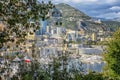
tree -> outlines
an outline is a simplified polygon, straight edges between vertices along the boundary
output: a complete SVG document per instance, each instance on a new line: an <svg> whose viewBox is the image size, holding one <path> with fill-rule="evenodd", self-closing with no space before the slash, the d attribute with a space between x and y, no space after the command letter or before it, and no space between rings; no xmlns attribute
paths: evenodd
<svg viewBox="0 0 120 80"><path fill-rule="evenodd" d="M105 80L102 75L103 74L91 72L89 74L85 75L84 76L82 80Z"/></svg>
<svg viewBox="0 0 120 80"><path fill-rule="evenodd" d="M38 0L0 0L0 46L1 48L9 42L16 43L14 44L19 44L25 40L25 35L26 37L27 33L35 32L37 28L38 30L39 28L39 24L40 26L39 20L42 19L40 20L44 20L50 17L48 15L49 10L53 8L54 7L52 3L51 5L51 2L45 3L42 1L43 2L38 2ZM10 47L9 45L6 47Z"/></svg>
<svg viewBox="0 0 120 80"><path fill-rule="evenodd" d="M104 72L105 76L108 76L108 78L116 80L119 80L120 78L120 29L114 33L112 39L113 40L110 40L105 53L104 56L104 60L106 61L106 65L104 69L105 71Z"/></svg>
<svg viewBox="0 0 120 80"><path fill-rule="evenodd" d="M8 48L12 46L8 44L11 43L17 46L18 48L19 46L19 44L23 43L26 39L26 35L29 33L34 33L37 29L41 28L39 27L40 25L40 20L44 21L44 20L49 18L48 12L49 14L50 9L51 9L55 6L49 1L48 3L40 2L37 0L0 0L0 49L3 48L5 48L6 51L7 49ZM26 77L28 77L31 75L26 75Z"/></svg>

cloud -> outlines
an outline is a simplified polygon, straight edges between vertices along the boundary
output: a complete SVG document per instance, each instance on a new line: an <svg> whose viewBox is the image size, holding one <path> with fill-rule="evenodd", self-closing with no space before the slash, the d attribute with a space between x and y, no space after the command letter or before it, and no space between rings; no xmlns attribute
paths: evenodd
<svg viewBox="0 0 120 80"><path fill-rule="evenodd" d="M51 1L55 4L62 3L66 3L78 9L88 15L92 17L106 18L106 19L119 17L120 15L120 0L38 0L41 1Z"/></svg>
<svg viewBox="0 0 120 80"><path fill-rule="evenodd" d="M66 1L74 3L90 3L97 2L97 0L66 0Z"/></svg>
<svg viewBox="0 0 120 80"><path fill-rule="evenodd" d="M112 12L110 13L102 14L95 17L105 18L108 19L112 19L120 17L120 12Z"/></svg>
<svg viewBox="0 0 120 80"><path fill-rule="evenodd" d="M40 1L52 1L54 3L64 3L62 2L67 3L80 4L113 4L119 2L119 0L37 0Z"/></svg>
<svg viewBox="0 0 120 80"><path fill-rule="evenodd" d="M104 2L105 1L107 3L115 3L119 1L120 0L101 0Z"/></svg>
<svg viewBox="0 0 120 80"><path fill-rule="evenodd" d="M120 6L113 6L109 9L112 10L120 10Z"/></svg>
<svg viewBox="0 0 120 80"><path fill-rule="evenodd" d="M51 1L60 3L63 2L72 3L76 3L79 4L77 3L86 4L90 4L94 3L99 4L112 4L118 2L120 0L51 0Z"/></svg>

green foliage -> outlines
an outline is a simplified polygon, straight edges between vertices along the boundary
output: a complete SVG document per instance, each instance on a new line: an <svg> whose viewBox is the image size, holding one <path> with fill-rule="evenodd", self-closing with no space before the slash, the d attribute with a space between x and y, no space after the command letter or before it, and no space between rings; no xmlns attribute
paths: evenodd
<svg viewBox="0 0 120 80"><path fill-rule="evenodd" d="M81 18L90 19L90 17L86 15L82 12L74 8L67 4L61 3L55 6L57 7L57 8L63 11L64 15L63 13L63 17L67 19L71 17L74 17L78 19Z"/></svg>
<svg viewBox="0 0 120 80"><path fill-rule="evenodd" d="M83 80L84 75L82 74L74 73L74 77L73 80Z"/></svg>
<svg viewBox="0 0 120 80"><path fill-rule="evenodd" d="M40 20L44 20L50 17L48 15L49 10L53 8L53 4L50 3L52 2L45 3L42 1L41 3L36 0L28 0L30 1L26 0L0 0L0 22L5 26L3 31L0 31L0 47L1 47L5 46L2 44L9 42L13 42L11 43L16 42L14 43L19 44L23 42L24 42L25 38L25 37L27 34L32 32L33 34L40 25L39 20L42 19Z"/></svg>
<svg viewBox="0 0 120 80"><path fill-rule="evenodd" d="M75 43L75 41L70 40L69 43Z"/></svg>
<svg viewBox="0 0 120 80"><path fill-rule="evenodd" d="M97 45L108 45L108 41L99 41L98 40Z"/></svg>
<svg viewBox="0 0 120 80"><path fill-rule="evenodd" d="M97 41L93 41L92 40L84 42L88 45L97 45Z"/></svg>
<svg viewBox="0 0 120 80"><path fill-rule="evenodd" d="M88 74L82 74L82 70L79 71L75 68L77 67L72 67L72 70L68 71L67 70L67 64L68 60L66 54L65 56L65 52L61 57L58 58L54 58L54 59L53 63L49 64L49 67L47 68L45 68L46 66L44 68L46 69L40 68L41 64L40 66L39 62L35 61L36 62L32 62L31 66L29 65L30 66L26 65L22 66L21 64L20 68L22 69L19 74L21 74L21 80L105 80L102 74L100 73L91 72ZM27 68L31 67L31 69L32 70L28 71L29 69ZM63 69L62 71L60 68L61 66ZM14 79L12 80L18 80L18 78ZM36 72L36 78L34 75ZM23 67L24 67L26 66L26 67L24 70ZM67 51L66 53L68 54Z"/></svg>
<svg viewBox="0 0 120 80"><path fill-rule="evenodd" d="M116 41L116 39L120 39L120 29L118 29L113 35L113 37Z"/></svg>
<svg viewBox="0 0 120 80"><path fill-rule="evenodd" d="M74 73L74 77L73 80L105 80L105 79L101 73L91 72L87 74L84 74Z"/></svg>
<svg viewBox="0 0 120 80"><path fill-rule="evenodd" d="M104 72L106 77L107 75L110 79L111 78L115 80L116 79L120 79L120 56L119 58L120 54L120 37L119 39L120 30L119 30L115 32L113 36L113 38L110 42L109 40L109 43L107 47L106 53L104 55L104 60L106 61L106 65L104 69L106 70Z"/></svg>
<svg viewBox="0 0 120 80"><path fill-rule="evenodd" d="M107 26L109 27L107 28L111 30L109 31L116 31L120 26L120 22L114 21L103 21L103 23Z"/></svg>
<svg viewBox="0 0 120 80"><path fill-rule="evenodd" d="M76 21L73 21L63 20L63 26L69 29L75 30L76 28Z"/></svg>
<svg viewBox="0 0 120 80"><path fill-rule="evenodd" d="M23 76L23 80L32 80L32 75L28 74L26 74Z"/></svg>
<svg viewBox="0 0 120 80"><path fill-rule="evenodd" d="M82 80L105 80L102 75L103 74L98 73L94 73L90 72L90 73L84 76Z"/></svg>

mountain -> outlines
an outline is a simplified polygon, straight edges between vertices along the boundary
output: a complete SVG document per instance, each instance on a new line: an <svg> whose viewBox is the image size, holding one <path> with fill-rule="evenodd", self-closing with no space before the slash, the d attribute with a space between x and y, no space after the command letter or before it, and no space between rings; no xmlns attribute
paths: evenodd
<svg viewBox="0 0 120 80"><path fill-rule="evenodd" d="M103 28L106 28L102 26L104 25L98 22L96 21L98 20L92 20L92 18L81 11L69 5L64 3L59 3L61 4L57 4L56 6L57 10L58 8L62 14L62 18L63 16L62 21L64 27L69 28L74 30L78 30L81 26L82 29L83 27L85 31L90 32L97 32L99 30L103 30Z"/></svg>
<svg viewBox="0 0 120 80"><path fill-rule="evenodd" d="M120 18L119 17L117 18L111 19L99 18L93 17L93 19L98 20L100 19L102 23L103 24L108 27L106 28L109 29L111 31L116 31L119 27L120 29Z"/></svg>
<svg viewBox="0 0 120 80"><path fill-rule="evenodd" d="M116 21L106 20L108 21L102 21L103 24L107 26L110 30L111 31L116 31L119 27L120 29L120 22Z"/></svg>
<svg viewBox="0 0 120 80"><path fill-rule="evenodd" d="M108 21L108 19L104 18L92 17L92 19L99 20L100 19L102 21Z"/></svg>
<svg viewBox="0 0 120 80"><path fill-rule="evenodd" d="M74 30L78 30L80 28L85 28L82 30L84 30L89 33L90 32L98 32L99 30L108 31L106 32L113 31L114 31L120 27L120 22L117 21L120 21L120 18L117 18L113 20L115 21L104 19L106 18L93 18L87 15L81 11L69 5L64 3L59 3L61 4L57 4L56 7L62 14L62 22L64 27L69 28Z"/></svg>
<svg viewBox="0 0 120 80"><path fill-rule="evenodd" d="M57 5L56 4L56 8L62 11L64 19L65 18L75 17L76 19L80 18L84 19L88 19L92 18L88 16L82 12L77 9L74 8L69 5L64 3L61 3Z"/></svg>
<svg viewBox="0 0 120 80"><path fill-rule="evenodd" d="M120 22L120 17L116 18L114 18L114 21L116 21Z"/></svg>

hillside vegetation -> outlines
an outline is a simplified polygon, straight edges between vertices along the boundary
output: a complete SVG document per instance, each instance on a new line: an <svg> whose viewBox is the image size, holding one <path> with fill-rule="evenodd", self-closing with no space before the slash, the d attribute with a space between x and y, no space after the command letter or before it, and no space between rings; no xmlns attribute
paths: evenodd
<svg viewBox="0 0 120 80"><path fill-rule="evenodd" d="M114 21L102 21L102 23L97 23L93 20L92 19L92 18L81 11L77 9L76 9L73 7L69 5L64 3L59 3L61 4L56 5L56 8L60 10L62 14L62 18L63 16L62 21L64 27L69 28L74 30L78 30L79 28L78 22L80 22L81 21L83 25L81 26L85 27L87 32L97 32L98 30L109 31L116 31L116 28L117 30L120 26L120 22Z"/></svg>

